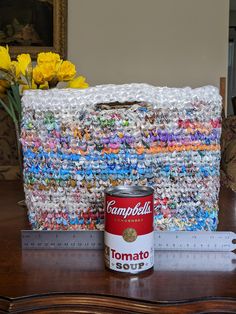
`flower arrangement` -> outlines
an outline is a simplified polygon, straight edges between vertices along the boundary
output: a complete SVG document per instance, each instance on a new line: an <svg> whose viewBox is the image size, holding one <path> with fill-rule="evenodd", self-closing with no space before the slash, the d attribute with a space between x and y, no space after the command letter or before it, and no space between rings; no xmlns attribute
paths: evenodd
<svg viewBox="0 0 236 314"><path fill-rule="evenodd" d="M8 47L0 46L0 105L2 106L12 119L14 123L17 137L18 151L19 157L21 149L19 141L21 117L21 95L25 89L48 89L56 87L59 82L67 82L67 87L74 88L86 88L89 86L84 76L76 76L76 68L74 64L67 60L62 60L59 54L51 52L43 52L38 54L37 58L37 62L35 66L32 63L30 54L21 54L17 56L17 60L13 61L10 56ZM21 160L19 160L21 168L22 167Z"/></svg>

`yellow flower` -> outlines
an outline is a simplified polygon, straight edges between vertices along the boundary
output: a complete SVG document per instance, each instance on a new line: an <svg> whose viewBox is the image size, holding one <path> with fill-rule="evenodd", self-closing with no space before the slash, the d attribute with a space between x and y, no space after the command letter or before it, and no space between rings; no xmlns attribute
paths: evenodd
<svg viewBox="0 0 236 314"><path fill-rule="evenodd" d="M73 79L75 77L76 73L75 65L69 61L63 61L60 66L58 71L57 74L58 81L62 82L63 81L69 81Z"/></svg>
<svg viewBox="0 0 236 314"><path fill-rule="evenodd" d="M54 64L46 63L47 64L43 64L36 66L33 70L33 79L35 80L36 84L44 84L45 81L49 82L54 79L55 79L56 75L56 68Z"/></svg>
<svg viewBox="0 0 236 314"><path fill-rule="evenodd" d="M11 65L11 58L10 58L8 46L5 47L1 46L0 47L0 67L4 69L9 70Z"/></svg>
<svg viewBox="0 0 236 314"><path fill-rule="evenodd" d="M68 81L72 79L73 79L76 74L76 69L74 64L69 61L63 61L60 66L58 71L57 74L58 81Z"/></svg>
<svg viewBox="0 0 236 314"><path fill-rule="evenodd" d="M44 82L46 83L40 85L39 88L42 89L48 89L49 87L48 82Z"/></svg>
<svg viewBox="0 0 236 314"><path fill-rule="evenodd" d="M22 85L21 93L25 90L33 89L37 89L38 87L34 81L33 79L31 85L32 86L26 85ZM48 88L48 84L47 82L43 83L45 84L39 85L39 89L48 89L49 87Z"/></svg>
<svg viewBox="0 0 236 314"><path fill-rule="evenodd" d="M31 62L31 58L29 54L21 54L17 56L17 58L19 65L20 71L25 77L26 73L26 72Z"/></svg>
<svg viewBox="0 0 236 314"><path fill-rule="evenodd" d="M56 75L57 68L56 68L54 64L47 63L49 64L43 64L39 66L40 70L42 73L45 80L46 81L51 81Z"/></svg>
<svg viewBox="0 0 236 314"><path fill-rule="evenodd" d="M43 53L39 53L37 58L37 62L39 65L47 63L59 64L61 62L60 55L55 53L49 52L41 52Z"/></svg>
<svg viewBox="0 0 236 314"><path fill-rule="evenodd" d="M40 66L36 66L33 70L33 78L34 82L38 85L43 84L45 83L45 79Z"/></svg>
<svg viewBox="0 0 236 314"><path fill-rule="evenodd" d="M20 72L20 67L18 62L16 61L12 61L11 64L11 70L15 77L18 78L19 78L20 74L21 70Z"/></svg>
<svg viewBox="0 0 236 314"><path fill-rule="evenodd" d="M68 87L73 88L88 88L89 86L90 85L86 82L86 78L82 76L80 76L72 80L68 83Z"/></svg>

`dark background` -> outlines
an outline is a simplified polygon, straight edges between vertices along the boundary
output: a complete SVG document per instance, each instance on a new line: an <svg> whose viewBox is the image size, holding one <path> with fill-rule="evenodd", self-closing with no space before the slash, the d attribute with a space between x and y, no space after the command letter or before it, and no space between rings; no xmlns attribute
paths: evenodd
<svg viewBox="0 0 236 314"><path fill-rule="evenodd" d="M53 0L0 0L0 45L21 46L53 46Z"/></svg>

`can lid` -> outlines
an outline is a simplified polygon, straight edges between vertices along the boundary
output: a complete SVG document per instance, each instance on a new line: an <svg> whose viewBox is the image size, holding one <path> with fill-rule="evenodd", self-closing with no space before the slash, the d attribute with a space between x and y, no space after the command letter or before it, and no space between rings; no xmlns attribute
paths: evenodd
<svg viewBox="0 0 236 314"><path fill-rule="evenodd" d="M154 192L153 188L145 186L130 185L132 186L127 185L121 186L123 185L119 185L119 186L107 188L105 191L106 194L121 197L130 197L128 198L136 197L140 197L145 196L152 195Z"/></svg>

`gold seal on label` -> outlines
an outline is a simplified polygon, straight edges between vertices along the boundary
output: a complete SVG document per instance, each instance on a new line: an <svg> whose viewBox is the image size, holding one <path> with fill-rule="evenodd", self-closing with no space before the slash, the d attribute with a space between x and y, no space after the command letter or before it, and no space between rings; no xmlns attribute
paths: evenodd
<svg viewBox="0 0 236 314"><path fill-rule="evenodd" d="M137 238L137 233L135 229L133 228L126 228L123 232L122 234L123 238L126 242L134 242Z"/></svg>

